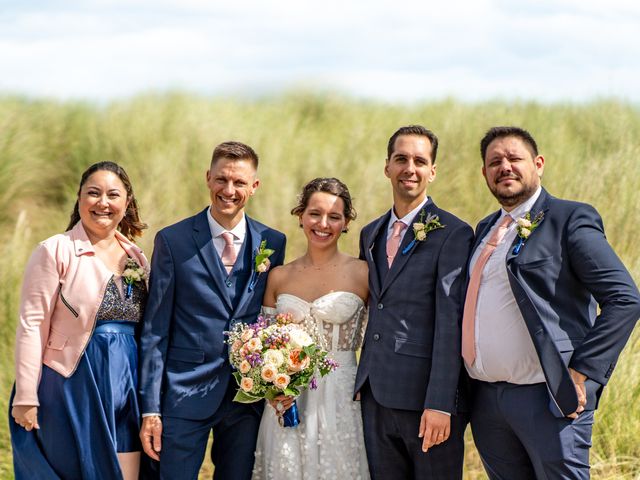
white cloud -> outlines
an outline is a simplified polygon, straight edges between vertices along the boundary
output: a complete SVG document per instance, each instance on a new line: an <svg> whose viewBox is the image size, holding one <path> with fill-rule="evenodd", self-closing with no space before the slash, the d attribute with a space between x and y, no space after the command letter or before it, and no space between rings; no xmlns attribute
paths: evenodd
<svg viewBox="0 0 640 480"><path fill-rule="evenodd" d="M640 5L630 0L614 0L604 3L593 0L542 0L518 2L503 0L456 0L435 3L415 0L403 2L371 1L366 3L329 0L324 2L247 0L240 2L216 2L196 0L89 0L78 7L59 0L47 9L29 1L6 8L0 16L0 63L3 67L0 90L40 95L106 99L153 89L178 88L207 94L276 91L303 84L322 89L334 88L357 95L394 100L409 100L450 95L472 100L493 97L579 100L604 95L640 100L640 92L635 85L640 81L640 42L634 42L640 22Z"/></svg>

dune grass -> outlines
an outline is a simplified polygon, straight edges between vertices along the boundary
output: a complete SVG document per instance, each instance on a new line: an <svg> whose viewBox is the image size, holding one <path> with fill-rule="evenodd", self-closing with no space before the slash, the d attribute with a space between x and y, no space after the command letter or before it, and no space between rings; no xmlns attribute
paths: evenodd
<svg viewBox="0 0 640 480"><path fill-rule="evenodd" d="M637 282L640 278L640 257L638 253L640 193L637 159L640 155L640 110L635 105L609 100L580 104L505 103L497 101L469 104L450 99L408 106L359 101L331 95L316 96L298 93L254 101L203 98L178 93L142 96L102 105L0 96L0 375L0 408L6 413L13 374L13 345L22 272L29 254L38 241L65 229L81 172L95 161L114 160L125 167L133 181L143 218L151 227L139 243L150 255L153 237L156 230L203 208L209 202L204 177L213 147L222 140L237 139L252 145L260 155L260 188L248 207L249 214L288 234L288 259L303 253L304 240L289 212L303 183L316 176L337 176L349 185L359 216L341 242L342 249L356 255L359 229L391 206L390 187L382 172L388 138L398 126L420 122L437 133L441 143L437 161L438 176L429 192L439 206L449 210L473 225L497 206L481 178L478 141L486 130L496 124L517 124L532 131L547 162L543 184L553 195L592 203L602 214L609 239ZM635 332L621 359L596 416L592 454L593 478L640 478L640 408L636 401L640 393L640 335ZM0 478L13 478L6 420L0 423ZM467 479L486 478L469 438L465 469Z"/></svg>

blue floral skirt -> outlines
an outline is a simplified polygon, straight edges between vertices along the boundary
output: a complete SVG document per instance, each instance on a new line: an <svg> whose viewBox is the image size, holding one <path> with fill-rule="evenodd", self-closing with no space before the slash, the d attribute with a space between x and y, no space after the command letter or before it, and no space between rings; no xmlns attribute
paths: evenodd
<svg viewBox="0 0 640 480"><path fill-rule="evenodd" d="M139 440L139 408L136 395L138 362L136 341L134 336L135 324L131 322L99 322L74 374L66 378L44 365L38 391L39 402L38 417L40 429L27 432L10 417L10 422L15 475L16 480L28 479L99 480L122 479L117 453L142 451Z"/></svg>

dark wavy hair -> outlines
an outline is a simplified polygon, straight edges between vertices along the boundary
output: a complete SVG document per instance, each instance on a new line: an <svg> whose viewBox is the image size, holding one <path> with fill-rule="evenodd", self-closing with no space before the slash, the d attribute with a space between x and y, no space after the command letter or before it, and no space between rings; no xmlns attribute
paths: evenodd
<svg viewBox="0 0 640 480"><path fill-rule="evenodd" d="M75 204L66 231L71 230L77 223L80 219L79 210L79 199L82 188L91 175L99 171L108 171L117 175L122 182L126 190L128 203L127 209L125 215L118 226L118 230L126 237L131 240L142 235L142 231L148 226L140 220L138 206L130 179L124 169L116 163L108 161L104 161L93 164L82 174Z"/></svg>
<svg viewBox="0 0 640 480"><path fill-rule="evenodd" d="M298 204L291 210L291 214L300 217L307 207L310 199L313 194L317 192L322 192L331 194L343 199L344 208L343 213L347 221L356 220L357 214L353 206L352 198L346 185L338 179L333 177L328 178L316 178L308 182L303 188L301 193L298 197ZM347 229L345 228L342 233L346 233Z"/></svg>

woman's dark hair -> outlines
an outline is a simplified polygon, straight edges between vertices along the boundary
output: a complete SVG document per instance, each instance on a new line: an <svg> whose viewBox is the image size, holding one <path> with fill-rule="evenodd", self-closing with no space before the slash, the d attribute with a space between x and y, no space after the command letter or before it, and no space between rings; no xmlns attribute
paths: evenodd
<svg viewBox="0 0 640 480"><path fill-rule="evenodd" d="M130 240L142 235L142 231L148 226L140 220L138 206L130 179L124 169L116 163L108 161L103 161L91 165L82 175L78 191L78 197L79 199L82 188L91 175L99 171L108 171L117 175L122 182L126 190L128 203L125 215L118 226L118 230L126 237ZM80 219L78 198L76 200L75 205L72 213L70 217L70 221L67 227L67 231L72 229Z"/></svg>
<svg viewBox="0 0 640 480"><path fill-rule="evenodd" d="M347 221L356 220L357 214L352 203L352 199L347 187L343 182L336 178L330 178L316 178L307 183L303 188L301 193L298 198L298 203L291 211L291 215L301 216L307 207L311 196L317 192L322 192L331 194L343 199L344 208L343 213Z"/></svg>

